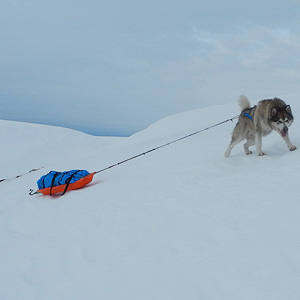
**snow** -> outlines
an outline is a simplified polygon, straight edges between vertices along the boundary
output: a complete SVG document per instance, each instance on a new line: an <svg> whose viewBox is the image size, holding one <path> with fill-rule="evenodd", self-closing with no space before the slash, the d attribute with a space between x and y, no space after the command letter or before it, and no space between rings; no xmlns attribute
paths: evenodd
<svg viewBox="0 0 300 300"><path fill-rule="evenodd" d="M36 189L36 180L51 170L63 171L77 168L96 171L140 153L235 116L239 113L238 104L232 103L171 116L128 138L113 138L95 137L71 130L54 127L5 121L0 121L1 155L0 179L10 179L0 182L1 199L0 204L0 300L52 300L147 299L256 300L299 299L300 289L300 205L298 195L300 151L290 152L278 134L274 133L263 139L263 148L268 155L262 157L245 155L241 144L237 145L226 160L223 155L230 141L230 136L236 121L231 121L155 151L96 175L92 183L85 188L67 193L63 196L27 195L30 188ZM286 100L292 107L296 119L290 130L291 141L300 149L300 127L297 115L300 104ZM40 166L44 168L34 172L27 172Z"/></svg>

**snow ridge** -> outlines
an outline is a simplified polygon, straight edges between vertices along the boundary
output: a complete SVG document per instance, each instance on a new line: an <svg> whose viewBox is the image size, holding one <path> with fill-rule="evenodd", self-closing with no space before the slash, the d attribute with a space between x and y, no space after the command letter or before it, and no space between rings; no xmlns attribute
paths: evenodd
<svg viewBox="0 0 300 300"><path fill-rule="evenodd" d="M0 298L5 300L20 299L28 300L135 299L177 299L234 300L297 299L300 293L299 279L300 261L298 181L298 172L300 165L300 151L289 152L280 137L274 132L263 141L266 156L262 157L243 155L242 144L235 147L229 159L223 158L223 153L229 141L235 122L228 122L132 161L96 175L94 181L83 189L66 193L63 197L39 196L28 197L28 189L34 187L37 178L51 170L86 169L92 172L200 129L208 127L239 113L238 103L225 105L187 112L169 117L128 138L114 138L94 137L65 129L4 121L0 121L0 138L8 143L0 149L1 158L1 178L8 178L42 166L48 166L43 169L31 172L15 180L1 182L0 221L0 269L2 274L0 284ZM300 108L300 104L287 101L291 104L296 119L290 130L290 136L294 144L300 146L300 132L296 113ZM56 140L60 145L60 158L56 159L53 144Z"/></svg>

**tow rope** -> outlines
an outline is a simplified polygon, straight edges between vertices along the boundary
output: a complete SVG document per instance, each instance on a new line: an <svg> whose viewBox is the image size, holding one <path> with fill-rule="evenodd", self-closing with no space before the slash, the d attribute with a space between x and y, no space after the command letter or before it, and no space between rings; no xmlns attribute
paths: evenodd
<svg viewBox="0 0 300 300"><path fill-rule="evenodd" d="M30 173L35 172L44 168L46 167L39 167L41 168L36 168L32 169L29 171L25 173L17 175L17 176L9 178L1 179L0 178L0 183L6 181L10 181L21 177L25 175Z"/></svg>
<svg viewBox="0 0 300 300"><path fill-rule="evenodd" d="M93 173L95 173L96 174L107 170L122 164L139 157L162 148L190 137L220 125L238 118L240 116L238 115L234 117L218 123L208 127L192 133L177 139L164 144L144 152L131 157L107 167Z"/></svg>
<svg viewBox="0 0 300 300"><path fill-rule="evenodd" d="M241 115L238 115L220 122L205 128L189 134L156 147L128 158L119 162L99 170L91 173L85 177L82 178L90 177L84 182L88 182L83 185L89 184L92 180L94 175L105 171L125 163L144 155L165 147L170 145L198 134L213 128L221 125L238 118ZM38 190L35 192L31 189L29 193L31 195L38 194L43 192L42 190ZM71 184L65 189L64 187L64 193L68 190L75 189L79 187L74 188L73 189Z"/></svg>

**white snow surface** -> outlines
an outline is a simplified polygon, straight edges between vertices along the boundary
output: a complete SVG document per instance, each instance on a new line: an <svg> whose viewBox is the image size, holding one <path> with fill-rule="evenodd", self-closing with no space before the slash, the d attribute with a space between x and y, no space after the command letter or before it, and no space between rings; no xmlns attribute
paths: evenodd
<svg viewBox="0 0 300 300"><path fill-rule="evenodd" d="M237 103L206 108L171 116L128 138L114 138L94 137L68 129L6 121L0 121L1 155L0 179L10 179L0 182L0 299L5 300L149 300L276 300L297 300L300 296L300 204L299 195L300 146L299 103L289 101L293 109L295 121L290 130L290 139L299 149L293 152L289 152L281 138L276 132L263 139L263 148L267 156L244 155L242 144L237 145L228 159L224 157L236 120L213 128L135 159L96 175L92 183L79 190L68 192L63 196L27 195L30 188L37 189L36 181L51 170L86 169L91 172L99 170L137 154L215 124L239 114ZM30 169L45 167L38 171L27 173Z"/></svg>

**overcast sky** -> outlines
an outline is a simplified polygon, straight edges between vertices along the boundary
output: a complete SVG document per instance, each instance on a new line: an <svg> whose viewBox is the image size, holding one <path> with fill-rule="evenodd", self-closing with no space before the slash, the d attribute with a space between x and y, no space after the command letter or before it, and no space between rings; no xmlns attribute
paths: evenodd
<svg viewBox="0 0 300 300"><path fill-rule="evenodd" d="M196 0L140 0L136 1L128 0L0 0L0 118L50 124L68 127L98 135L129 135L144 128L155 121L171 114L212 105L234 102L242 94L256 100L271 97L298 93L300 89L300 0L271 1L259 0L248 1L236 0Z"/></svg>

